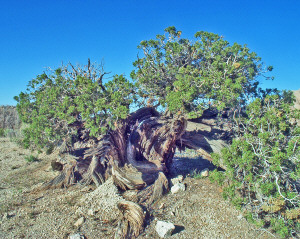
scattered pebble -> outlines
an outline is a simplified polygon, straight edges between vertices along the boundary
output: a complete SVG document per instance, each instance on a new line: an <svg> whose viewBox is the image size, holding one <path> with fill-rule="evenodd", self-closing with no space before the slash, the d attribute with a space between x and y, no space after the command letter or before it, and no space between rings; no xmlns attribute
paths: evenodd
<svg viewBox="0 0 300 239"><path fill-rule="evenodd" d="M180 191L185 191L186 188L185 184L181 183L179 183L171 187L171 193L174 194L178 193Z"/></svg>
<svg viewBox="0 0 300 239"><path fill-rule="evenodd" d="M93 216L94 214L94 213L93 209L89 209L88 211L88 215Z"/></svg>
<svg viewBox="0 0 300 239"><path fill-rule="evenodd" d="M183 176L181 175L177 176L176 178L172 178L171 180L171 184L172 186L178 184L178 183L182 183L183 181Z"/></svg>
<svg viewBox="0 0 300 239"><path fill-rule="evenodd" d="M210 169L206 168L200 172L201 177L208 177L209 175L209 170Z"/></svg>
<svg viewBox="0 0 300 239"><path fill-rule="evenodd" d="M75 223L74 226L79 227L84 223L84 217L79 218Z"/></svg>
<svg viewBox="0 0 300 239"><path fill-rule="evenodd" d="M82 235L78 233L76 234L71 234L69 237L69 239L82 239L86 238Z"/></svg>
<svg viewBox="0 0 300 239"><path fill-rule="evenodd" d="M3 214L2 220L4 220L8 219L9 216L8 213L4 213L4 216Z"/></svg>
<svg viewBox="0 0 300 239"><path fill-rule="evenodd" d="M156 231L161 238L163 238L167 236L170 236L174 230L175 229L175 225L173 223L161 221L157 221L156 227Z"/></svg>

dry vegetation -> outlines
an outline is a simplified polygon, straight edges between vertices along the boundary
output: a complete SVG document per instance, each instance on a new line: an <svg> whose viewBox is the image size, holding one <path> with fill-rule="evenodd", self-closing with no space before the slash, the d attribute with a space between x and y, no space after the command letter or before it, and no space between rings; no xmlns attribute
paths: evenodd
<svg viewBox="0 0 300 239"><path fill-rule="evenodd" d="M0 128L5 129L16 129L20 128L20 120L15 106L0 106Z"/></svg>

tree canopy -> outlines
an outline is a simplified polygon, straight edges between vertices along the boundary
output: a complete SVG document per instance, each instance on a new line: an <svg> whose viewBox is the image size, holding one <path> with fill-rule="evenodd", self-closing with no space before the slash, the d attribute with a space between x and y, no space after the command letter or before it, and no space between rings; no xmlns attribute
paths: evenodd
<svg viewBox="0 0 300 239"><path fill-rule="evenodd" d="M59 142L63 139L69 141L78 136L78 128L85 128L90 136L98 137L106 132L108 128L113 128L115 122L121 119L125 119L129 112L129 107L134 98L134 85L125 79L123 75L114 75L112 80L104 84L103 79L105 73L102 66L97 66L89 62L87 66L82 67L69 64L56 69L45 72L29 82L28 87L26 92L21 92L19 96L15 97L18 103L17 108L23 122L27 123L29 127L25 129L25 137L24 142L27 147L31 142L42 147Z"/></svg>
<svg viewBox="0 0 300 239"><path fill-rule="evenodd" d="M268 70L272 70L272 67L265 67L255 52L251 52L249 48L245 45L243 46L236 43L231 44L220 36L216 34L202 31L196 32L194 41L187 39L181 38L181 32L174 27L167 27L164 35L157 35L155 39L142 41L138 47L143 53L143 57L138 59L134 62L135 70L131 72L131 77L136 80L140 95L145 102L149 102L153 105L159 105L174 114L178 112L186 114L187 117L192 118L199 117L204 109L206 109L210 106L214 106L220 109L233 106L239 101L245 101L247 97L256 93L258 85L258 77Z"/></svg>

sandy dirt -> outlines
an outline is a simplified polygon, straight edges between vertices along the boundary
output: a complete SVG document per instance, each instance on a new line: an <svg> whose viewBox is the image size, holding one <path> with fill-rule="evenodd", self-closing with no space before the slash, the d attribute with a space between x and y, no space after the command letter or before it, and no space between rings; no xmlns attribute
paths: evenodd
<svg viewBox="0 0 300 239"><path fill-rule="evenodd" d="M113 238L118 219L120 215L116 207L116 202L122 199L114 185L109 180L97 189L93 186L75 186L68 189L59 189L43 191L35 191L39 186L53 178L58 173L51 170L50 162L58 156L40 154L19 147L7 138L0 138L0 238L68 238L70 234L79 233L90 239L95 238ZM186 153L177 154L172 170L172 176L184 175L185 191L174 194L169 193L154 205L154 209L144 232L138 238L159 238L155 230L156 220L162 220L174 223L176 227L175 231L170 238L210 238L276 238L264 229L260 229L249 223L242 217L242 213L234 208L231 204L223 199L221 195L222 189L205 178L197 179L192 176L204 168L214 169L213 165L195 153L191 151ZM29 163L24 159L29 155L37 156L39 161ZM81 216L85 221L79 226L74 225Z"/></svg>

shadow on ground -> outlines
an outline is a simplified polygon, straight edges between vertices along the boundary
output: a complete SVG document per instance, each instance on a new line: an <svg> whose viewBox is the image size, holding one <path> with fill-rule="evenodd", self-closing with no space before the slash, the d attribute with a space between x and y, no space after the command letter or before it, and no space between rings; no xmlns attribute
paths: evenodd
<svg viewBox="0 0 300 239"><path fill-rule="evenodd" d="M185 152L181 153L176 153L174 159L173 157L173 162L170 168L170 172L169 172L171 177L175 177L179 175L181 175L185 176L190 175L201 172L202 170L206 169L206 168L210 170L210 171L216 169L216 166L211 162L192 152Z"/></svg>

